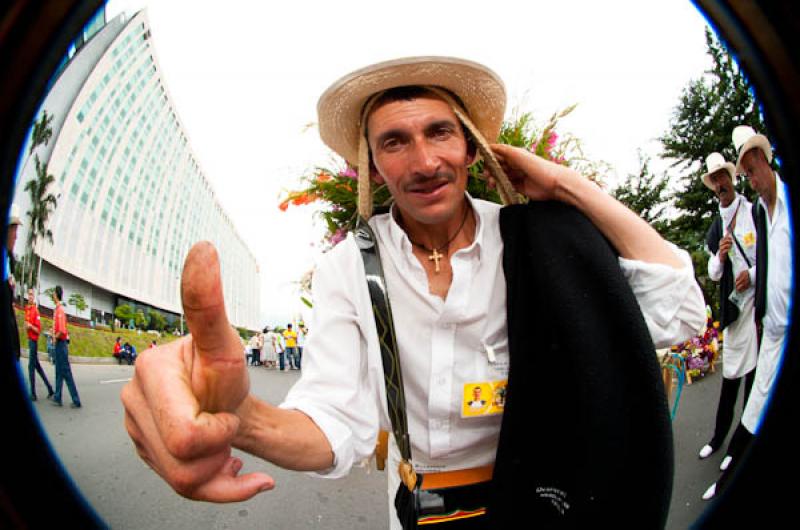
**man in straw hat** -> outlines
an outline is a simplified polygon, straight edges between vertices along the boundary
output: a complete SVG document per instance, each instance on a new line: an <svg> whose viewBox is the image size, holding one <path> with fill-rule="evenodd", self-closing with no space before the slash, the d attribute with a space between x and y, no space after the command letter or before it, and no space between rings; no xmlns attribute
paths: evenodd
<svg viewBox="0 0 800 530"><path fill-rule="evenodd" d="M717 411L714 433L710 441L701 448L698 456L702 459L707 458L721 447L730 429L741 380L745 377L745 402L752 386L757 355L757 337L754 316L754 291L756 267L756 228L751 212L752 206L747 198L737 193L734 185L736 178L735 166L725 160L721 153L710 153L706 160L707 171L702 177L702 182L719 198L719 212L708 231L706 238L706 248L709 253L708 268L709 277L720 284L721 327L725 332L723 367L723 379Z"/></svg>
<svg viewBox="0 0 800 530"><path fill-rule="evenodd" d="M788 322L788 312L792 286L792 244L787 192L784 183L771 166L773 155L771 146L766 136L756 133L750 126L740 125L733 130L732 137L734 146L738 154L736 170L745 174L752 189L758 193L759 199L753 213L757 230L757 255L755 297L755 317L760 337L754 383L742 414L741 422L734 435L736 450L728 449L733 461L724 462L726 469L719 481L711 485L702 496L706 500L713 498L727 483L744 449L752 436L757 435L764 410L781 364Z"/></svg>
<svg viewBox="0 0 800 530"><path fill-rule="evenodd" d="M492 406L483 414L465 414L463 393L478 384L500 389L509 372L509 342L500 207L466 195L467 167L480 155L508 204L521 198L566 202L580 219L575 226L550 219L564 239L595 224L597 239L577 239L571 253L542 260L542 269L555 273L551 281L542 280L541 290L575 293L575 312L604 312L603 304L584 304L588 290L611 291L593 282L559 283L560 267L599 272L576 257L593 240L613 257L613 267L629 296L614 291L636 308L631 327L640 324L646 338L640 349L653 360L652 344L669 345L698 332L705 320L704 306L687 254L670 246L639 217L571 169L544 161L524 150L486 143L498 136L505 109L505 88L495 73L480 64L454 58L422 57L384 62L352 73L334 83L318 100L319 128L323 141L359 170L359 212L375 234L391 303L404 390L408 437L402 441L413 452L413 471L404 466L404 488L414 489L414 471L425 476L422 480L451 484L460 477L492 476L503 416ZM380 344L360 251L353 235L322 257L314 276L315 332L307 342L302 376L279 408L250 394L247 373L224 314L216 253L208 243L194 245L187 257L182 278L182 299L192 336L141 355L134 378L122 391L127 427L141 457L181 494L197 500L241 501L275 485L265 473L238 474L243 462L229 453L234 446L283 467L334 478L346 475L354 464L372 456L380 430L392 430L386 399ZM550 512L570 510L572 496L552 482L519 487ZM386 185L394 201L390 211L373 216L371 185ZM389 500L399 491L398 451L393 438L390 449ZM588 463L579 450L566 456L587 465L611 465L626 460L601 456ZM551 434L513 437L516 441L558 438L560 426L547 423L538 427ZM576 339L576 333L541 339L558 356L558 344ZM534 308L565 316L543 300ZM514 403L514 387L509 380L506 403ZM564 413L560 422L578 422L579 418ZM604 496L603 490L591 490L585 497ZM656 365L654 380L664 400ZM604 389L615 385L590 378ZM526 256L548 256L548 248ZM548 314L529 320L536 327ZM669 418L650 409L650 418ZM663 469L644 469L649 474L660 474ZM592 438L575 434L572 441ZM582 353L592 354L591 341ZM525 404L516 409L526 416ZM633 399L624 408L637 407Z"/></svg>

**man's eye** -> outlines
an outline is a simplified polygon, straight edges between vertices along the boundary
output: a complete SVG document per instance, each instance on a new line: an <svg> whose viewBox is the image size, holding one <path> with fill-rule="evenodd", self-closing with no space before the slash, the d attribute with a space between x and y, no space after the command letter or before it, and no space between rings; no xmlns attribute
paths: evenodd
<svg viewBox="0 0 800 530"><path fill-rule="evenodd" d="M397 149L401 146L401 142L397 139L393 139L388 139L384 141L382 146L384 150L393 150Z"/></svg>

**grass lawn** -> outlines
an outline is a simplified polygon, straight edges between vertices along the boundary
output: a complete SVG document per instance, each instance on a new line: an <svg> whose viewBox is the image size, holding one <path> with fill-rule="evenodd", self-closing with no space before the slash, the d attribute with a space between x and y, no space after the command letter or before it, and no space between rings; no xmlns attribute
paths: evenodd
<svg viewBox="0 0 800 530"><path fill-rule="evenodd" d="M145 332L139 332L135 330L119 329L115 332L102 329L94 329L68 324L68 330L70 335L69 354L73 356L90 357L111 357L114 343L117 337L122 337L121 344L128 342L135 346L138 354L148 348L154 338L158 344L164 344L176 340L176 336L162 333L161 337ZM24 311L15 310L20 334L20 343L23 349L27 351L28 340L24 325ZM53 322L51 318L41 316L42 332L52 330ZM42 333L39 340L39 351L46 351L46 340Z"/></svg>

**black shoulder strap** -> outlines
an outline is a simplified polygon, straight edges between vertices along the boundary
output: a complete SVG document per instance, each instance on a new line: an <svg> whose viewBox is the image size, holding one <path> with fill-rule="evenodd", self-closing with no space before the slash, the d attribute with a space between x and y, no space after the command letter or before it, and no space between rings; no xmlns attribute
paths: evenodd
<svg viewBox="0 0 800 530"><path fill-rule="evenodd" d="M372 230L364 219L359 218L354 234L363 261L380 347L389 413L393 431L401 456L405 462L411 462L411 456L403 382L397 347L392 315L376 239Z"/></svg>
<svg viewBox="0 0 800 530"><path fill-rule="evenodd" d="M719 242L723 235L722 232L721 216L717 215L708 230L706 237L706 244L713 254L717 254L719 247Z"/></svg>

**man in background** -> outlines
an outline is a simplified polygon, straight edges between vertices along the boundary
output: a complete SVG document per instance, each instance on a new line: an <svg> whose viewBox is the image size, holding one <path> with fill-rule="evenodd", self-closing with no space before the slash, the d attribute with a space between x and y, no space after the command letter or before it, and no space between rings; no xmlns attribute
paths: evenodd
<svg viewBox="0 0 800 530"><path fill-rule="evenodd" d="M735 166L718 153L712 153L706 158L707 172L702 177L702 182L719 198L719 215L714 219L706 238L706 248L709 254L708 273L711 280L719 283L720 295L721 328L725 331L723 358L723 378L716 418L714 434L708 443L700 449L699 458L706 459L721 447L730 429L741 381L745 379L745 403L753 383L757 356L757 335L754 317L754 290L756 270L756 229L751 212L752 206L747 198L737 193L735 187Z"/></svg>
<svg viewBox="0 0 800 530"><path fill-rule="evenodd" d="M52 399L55 406L62 406L62 393L63 385L65 381L72 400L71 408L79 408L82 406L74 380L68 357L68 347L69 335L67 327L67 322L65 310L62 303L63 297L63 290L60 285L56 285L53 294L53 300L55 304L53 334L55 342L56 386Z"/></svg>
<svg viewBox="0 0 800 530"><path fill-rule="evenodd" d="M291 370L299 369L299 363L297 359L297 333L292 328L292 324L289 323L286 330L282 333L285 341L285 351L289 368Z"/></svg>
<svg viewBox="0 0 800 530"><path fill-rule="evenodd" d="M750 127L742 125L735 128L732 134L733 142L738 154L736 169L746 175L752 188L759 196L754 213L757 235L757 254L755 300L755 316L760 337L754 383L742 414L741 422L734 435L737 450L719 481L711 485L701 498L708 501L726 486L744 450L758 433L761 421L782 361L788 323L788 313L792 290L792 243L787 190L783 181L771 166L773 154L769 141L764 135L758 134Z"/></svg>
<svg viewBox="0 0 800 530"><path fill-rule="evenodd" d="M37 397L35 387L35 373L39 374L48 390L48 398L52 397L54 393L53 389L47 377L38 360L38 339L41 332L41 320L37 305L34 296L34 289L28 288L28 302L25 312L25 325L27 333L29 345L29 359L28 368L31 397L31 401L36 401Z"/></svg>

